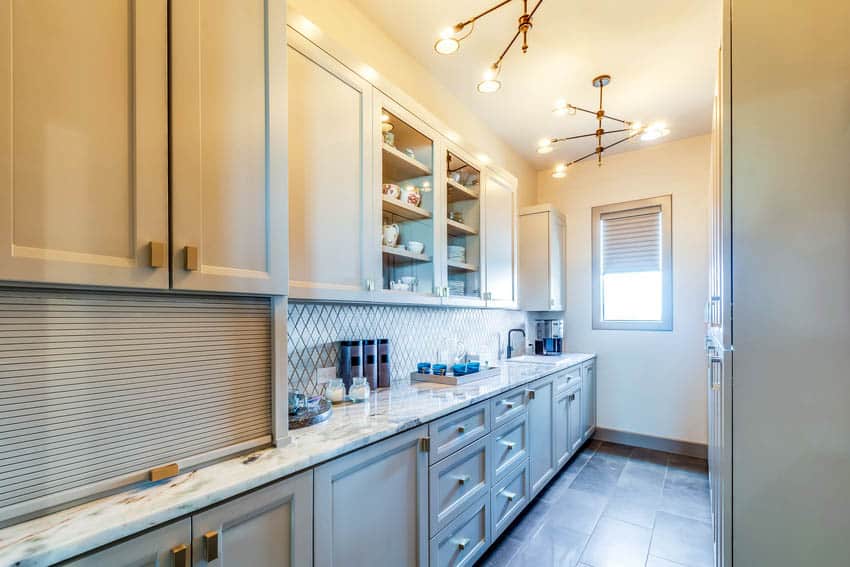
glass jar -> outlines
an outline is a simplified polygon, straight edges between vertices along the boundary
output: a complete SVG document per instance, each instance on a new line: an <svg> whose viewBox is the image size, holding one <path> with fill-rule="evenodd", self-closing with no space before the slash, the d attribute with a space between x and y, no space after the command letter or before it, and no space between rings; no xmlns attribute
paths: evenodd
<svg viewBox="0 0 850 567"><path fill-rule="evenodd" d="M345 386L342 379L338 378L335 378L328 381L326 388L325 395L328 400L333 403L340 403L344 401L346 397Z"/></svg>
<svg viewBox="0 0 850 567"><path fill-rule="evenodd" d="M349 397L352 402L362 402L368 400L370 393L369 385L364 377L358 377L353 379L353 382L349 390Z"/></svg>

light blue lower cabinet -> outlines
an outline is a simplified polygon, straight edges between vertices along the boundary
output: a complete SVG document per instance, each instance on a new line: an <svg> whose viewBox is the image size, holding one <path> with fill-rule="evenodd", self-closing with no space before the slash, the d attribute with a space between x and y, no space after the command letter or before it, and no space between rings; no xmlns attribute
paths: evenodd
<svg viewBox="0 0 850 567"><path fill-rule="evenodd" d="M486 493L464 510L430 541L430 567L460 567L471 566L486 550L492 541L491 528L490 496Z"/></svg>
<svg viewBox="0 0 850 567"><path fill-rule="evenodd" d="M403 565L423 567L428 564L428 507L428 452L423 441L427 436L427 426L423 425L315 467L314 482L314 564L318 567L343 566L395 567Z"/></svg>
<svg viewBox="0 0 850 567"><path fill-rule="evenodd" d="M496 483L490 491L492 523L492 536L494 541L530 502L530 482L528 460L526 459L506 474L504 478Z"/></svg>
<svg viewBox="0 0 850 567"><path fill-rule="evenodd" d="M527 414L522 414L496 429L490 436L493 468L492 478L495 483L501 479L519 463L528 461L529 433Z"/></svg>
<svg viewBox="0 0 850 567"><path fill-rule="evenodd" d="M492 466L491 459L490 435L487 435L430 467L429 479L430 507L430 533L432 537L443 529L468 507L472 502L489 493Z"/></svg>

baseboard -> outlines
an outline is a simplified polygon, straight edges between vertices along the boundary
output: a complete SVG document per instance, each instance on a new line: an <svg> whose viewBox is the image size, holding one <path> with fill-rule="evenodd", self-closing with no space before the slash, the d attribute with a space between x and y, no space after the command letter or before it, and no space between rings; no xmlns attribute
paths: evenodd
<svg viewBox="0 0 850 567"><path fill-rule="evenodd" d="M707 445L703 444L680 440L658 437L636 433L596 427L593 438L597 440L645 448L705 459L707 458Z"/></svg>

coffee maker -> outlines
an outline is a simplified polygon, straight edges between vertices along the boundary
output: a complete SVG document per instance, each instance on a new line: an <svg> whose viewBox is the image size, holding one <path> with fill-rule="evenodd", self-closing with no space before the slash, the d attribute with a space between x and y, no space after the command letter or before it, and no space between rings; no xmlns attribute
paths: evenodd
<svg viewBox="0 0 850 567"><path fill-rule="evenodd" d="M536 324L535 355L553 356L563 354L563 319L537 319Z"/></svg>

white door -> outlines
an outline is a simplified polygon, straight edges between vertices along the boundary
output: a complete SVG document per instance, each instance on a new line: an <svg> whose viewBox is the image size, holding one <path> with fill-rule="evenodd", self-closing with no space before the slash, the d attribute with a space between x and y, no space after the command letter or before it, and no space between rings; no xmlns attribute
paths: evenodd
<svg viewBox="0 0 850 567"><path fill-rule="evenodd" d="M564 272L565 268L566 232L566 227L561 215L549 212L549 228L550 232L549 243L549 263L550 267L549 274L550 279L549 288L549 304L547 309L560 311L564 309L563 300L565 284Z"/></svg>
<svg viewBox="0 0 850 567"><path fill-rule="evenodd" d="M485 296L488 307L497 307L514 308L517 303L517 228L516 193L516 180L489 170L485 176L484 195L484 217L485 229L484 233L485 251Z"/></svg>
<svg viewBox="0 0 850 567"><path fill-rule="evenodd" d="M171 0L172 241L173 287L179 289L279 294L287 292L287 140L285 0Z"/></svg>
<svg viewBox="0 0 850 567"><path fill-rule="evenodd" d="M84 3L55 0L1 1L0 6L0 109L0 236L0 279L32 282L158 288L168 288L167 240L168 236L167 26L166 0L127 1L91 0Z"/></svg>
<svg viewBox="0 0 850 567"><path fill-rule="evenodd" d="M372 222L372 88L370 84L295 31L289 30L288 42L289 139L293 141L289 146L289 219L290 297L305 299L368 300L377 275L368 273L365 257L378 239L377 234L367 234Z"/></svg>
<svg viewBox="0 0 850 567"><path fill-rule="evenodd" d="M551 293L550 288L553 278L551 274L549 242L551 236L550 223L551 213L547 211L521 214L518 220L519 227L520 267L519 273L521 288L520 300L522 309L530 311L545 311L550 309L550 303Z"/></svg>

